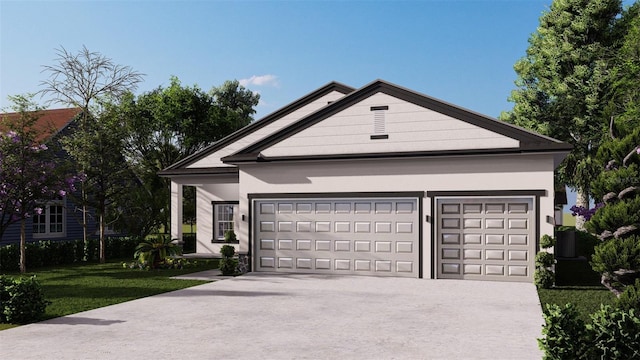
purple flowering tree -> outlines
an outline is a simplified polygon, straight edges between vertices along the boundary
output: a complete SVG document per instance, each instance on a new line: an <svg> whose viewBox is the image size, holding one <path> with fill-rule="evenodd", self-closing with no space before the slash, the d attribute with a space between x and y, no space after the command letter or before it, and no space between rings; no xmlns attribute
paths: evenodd
<svg viewBox="0 0 640 360"><path fill-rule="evenodd" d="M26 240L26 220L35 214L40 214L42 210L41 206L48 201L64 197L69 191L75 191L74 184L76 180L75 176L63 173L57 165L55 155L45 144L38 143L37 139L42 139L42 130L38 131L34 126L39 118L41 109L33 102L31 95L9 97L14 103L12 109L16 110L15 117L0 119L0 241L9 225L20 222L21 233L20 246L20 272L26 272L25 244Z"/></svg>

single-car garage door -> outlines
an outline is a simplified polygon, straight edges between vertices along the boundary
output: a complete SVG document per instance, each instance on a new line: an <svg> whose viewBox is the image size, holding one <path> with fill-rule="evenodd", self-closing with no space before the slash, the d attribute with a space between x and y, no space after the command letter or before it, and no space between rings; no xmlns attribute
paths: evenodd
<svg viewBox="0 0 640 360"><path fill-rule="evenodd" d="M255 200L253 204L255 264L256 271L299 273L353 274L384 276L418 277L419 240L418 203L417 198L367 198L363 199L295 199Z"/></svg>
<svg viewBox="0 0 640 360"><path fill-rule="evenodd" d="M438 278L520 281L532 281L536 243L535 238L535 213L533 198L436 198L437 217L436 246Z"/></svg>

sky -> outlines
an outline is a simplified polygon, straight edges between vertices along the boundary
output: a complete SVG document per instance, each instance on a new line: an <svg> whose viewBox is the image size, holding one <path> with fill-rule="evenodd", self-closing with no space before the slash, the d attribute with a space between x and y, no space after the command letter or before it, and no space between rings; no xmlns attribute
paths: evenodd
<svg viewBox="0 0 640 360"><path fill-rule="evenodd" d="M169 84L170 76L177 76L184 85L197 85L205 91L233 79L262 96L254 118L260 118L332 81L359 88L378 78L492 117L512 108L508 99L516 78L512 65L525 55L529 38L536 30L539 18L550 6L552 0L299 1L150 1L16 1L0 0L0 108L9 111L8 95L35 93L42 89L40 82L47 79L42 66L56 64L56 49L64 48L74 54L84 46L113 60L116 64L125 65L145 74L144 81L135 92L139 94ZM47 98L35 97L44 107L55 108L61 105L47 103Z"/></svg>
<svg viewBox="0 0 640 360"><path fill-rule="evenodd" d="M0 107L6 109L10 104L6 96L36 92L41 89L40 82L47 79L41 66L55 64L56 50L62 47L75 54L84 46L146 75L136 94L166 85L173 74L185 85L197 85L206 90L235 78L262 97L255 118L266 115L331 81L336 81L358 88L379 78L493 117L512 107L507 100L517 78L512 65L525 54L528 38L536 29L540 16L552 0L372 1L17 1L0 0ZM35 98L44 103L47 99Z"/></svg>

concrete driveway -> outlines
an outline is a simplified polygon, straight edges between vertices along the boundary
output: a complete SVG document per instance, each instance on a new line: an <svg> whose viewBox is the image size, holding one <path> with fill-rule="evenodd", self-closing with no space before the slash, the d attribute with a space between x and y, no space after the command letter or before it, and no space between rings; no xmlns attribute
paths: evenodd
<svg viewBox="0 0 640 360"><path fill-rule="evenodd" d="M532 284L517 283L340 276L251 274L29 325L0 332L0 353L3 359L255 359L539 359L543 356L536 344L543 321L536 290Z"/></svg>

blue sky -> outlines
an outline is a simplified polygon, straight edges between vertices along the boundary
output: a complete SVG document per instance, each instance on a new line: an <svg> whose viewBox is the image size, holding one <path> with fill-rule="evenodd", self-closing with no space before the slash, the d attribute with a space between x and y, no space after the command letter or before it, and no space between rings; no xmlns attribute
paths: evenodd
<svg viewBox="0 0 640 360"><path fill-rule="evenodd" d="M256 119L266 115L333 80L358 88L376 79L382 79L493 117L512 107L508 100L516 75L512 65L525 54L530 35L537 29L539 16L552 4L550 0L299 1L15 1L0 0L0 109L10 106L6 96L37 92L45 76L41 66L55 64L55 49L62 46L75 54L84 44L89 50L99 52L122 65L127 65L147 75L136 93L168 85L170 76L175 75L186 85L197 84L206 91L230 79L238 79L248 88L261 94Z"/></svg>
<svg viewBox="0 0 640 360"><path fill-rule="evenodd" d="M197 84L206 91L228 79L242 80L247 87L262 94L262 101L258 108L258 118L333 80L358 88L379 78L494 117L511 107L507 100L515 79L513 63L524 55L530 34L536 30L540 14L550 5L550 0L476 1L259 1L0 1L0 107L9 106L7 96L38 91L45 74L41 73L42 65L55 63L55 49L62 46L75 54L84 44L90 50L99 52L120 64L130 66L147 75L137 93L169 84L169 76L175 75L186 85Z"/></svg>

